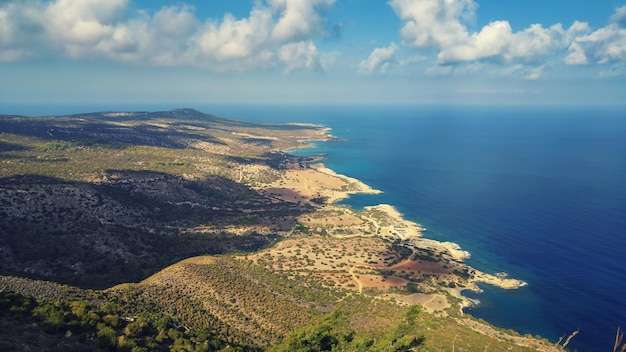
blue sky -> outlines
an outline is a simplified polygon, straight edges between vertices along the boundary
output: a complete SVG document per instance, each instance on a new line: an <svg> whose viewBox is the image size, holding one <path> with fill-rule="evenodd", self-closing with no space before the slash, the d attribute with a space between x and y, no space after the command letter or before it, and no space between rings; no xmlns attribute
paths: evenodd
<svg viewBox="0 0 626 352"><path fill-rule="evenodd" d="M0 109L11 104L162 104L188 106L221 103L391 104L578 105L626 105L626 0L580 0L558 1L522 0L231 0L177 1L155 0L0 0Z"/></svg>

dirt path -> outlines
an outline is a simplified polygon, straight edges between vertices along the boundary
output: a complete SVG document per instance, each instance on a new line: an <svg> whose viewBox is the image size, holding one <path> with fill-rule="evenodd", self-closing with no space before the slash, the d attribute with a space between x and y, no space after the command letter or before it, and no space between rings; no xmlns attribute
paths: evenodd
<svg viewBox="0 0 626 352"><path fill-rule="evenodd" d="M350 273L353 279L357 282L358 286L358 292L361 293L362 293L363 289L363 285L361 281L359 279L354 273L354 267L350 267L349 273Z"/></svg>

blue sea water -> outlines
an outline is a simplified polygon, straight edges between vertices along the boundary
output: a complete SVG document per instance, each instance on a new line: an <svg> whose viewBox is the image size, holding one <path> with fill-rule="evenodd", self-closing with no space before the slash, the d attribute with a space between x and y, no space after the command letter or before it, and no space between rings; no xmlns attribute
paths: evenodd
<svg viewBox="0 0 626 352"><path fill-rule="evenodd" d="M208 113L255 122L310 122L326 125L344 141L316 143L316 147L300 153L327 153L325 164L339 173L356 178L385 193L378 195L355 195L343 202L357 208L382 203L394 205L409 219L426 226L425 237L455 242L472 254L467 264L490 273L504 271L527 282L528 286L508 292L485 285L483 294L467 294L482 301L479 307L466 311L498 326L545 337L553 341L580 328L580 332L568 346L583 351L611 351L617 326L626 326L626 111L622 108L517 108L373 106L367 107L315 106L212 105L195 108ZM149 106L139 110L156 110Z"/></svg>
<svg viewBox="0 0 626 352"><path fill-rule="evenodd" d="M471 296L482 301L479 307L466 311L498 326L545 337L556 342L559 337L581 329L568 347L582 351L611 351L617 326L626 326L626 111L617 109L518 108L356 107L294 107L250 107L226 108L220 115L267 122L305 121L324 124L345 141L320 143L314 148L303 153L328 153L325 164L336 171L361 180L385 193L378 195L356 195L343 202L357 208L382 203L394 204L407 218L426 226L425 236L458 243L472 254L467 264L491 273L502 271L527 282L528 286L510 291L483 285L484 293Z"/></svg>

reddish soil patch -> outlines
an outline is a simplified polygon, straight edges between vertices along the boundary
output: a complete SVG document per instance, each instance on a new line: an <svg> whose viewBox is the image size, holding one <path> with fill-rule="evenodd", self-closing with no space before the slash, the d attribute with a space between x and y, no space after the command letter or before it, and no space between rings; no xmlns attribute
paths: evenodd
<svg viewBox="0 0 626 352"><path fill-rule="evenodd" d="M450 273L450 270L443 267L441 263L431 262L414 261L410 260L406 260L402 262L395 265L389 268L398 271L402 271L400 270L419 272L425 273L446 274Z"/></svg>

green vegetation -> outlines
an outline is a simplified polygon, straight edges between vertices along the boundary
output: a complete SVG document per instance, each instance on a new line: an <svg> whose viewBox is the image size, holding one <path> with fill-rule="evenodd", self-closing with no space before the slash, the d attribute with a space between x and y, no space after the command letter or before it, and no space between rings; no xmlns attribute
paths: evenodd
<svg viewBox="0 0 626 352"><path fill-rule="evenodd" d="M92 303L60 300L42 302L24 298L27 303L11 304L14 308L7 307L5 298L0 312L31 312L37 306L35 321L26 319L20 324L11 323L17 329L36 322L47 331L60 336L70 330L75 337L83 336L82 341L112 341L113 331L119 343L121 336L127 336L140 347L154 342L158 346L171 348L185 344L189 350L202 348L207 333L210 340L221 341L232 346L280 351L301 350L385 351L389 349L402 351L418 345L420 351L448 351L456 349L466 351L533 351L537 348L518 346L512 339L521 337L502 332L481 333L473 329L474 319L438 316L422 311L419 306L404 306L372 296L349 294L345 291L327 288L311 279L301 278L294 280L237 257L221 256L217 257L199 257L180 262L162 271L140 284L126 284L104 291L83 291L83 297ZM3 286L11 286L29 292L50 292L44 295L60 296L66 294L80 296L67 288L47 289L50 283L40 282L29 287L19 283L4 282ZM153 322L170 318L175 330L183 334L178 343L173 339L158 341L164 330L171 335L170 328L162 330ZM89 312L94 312L91 328L81 327L78 317L90 317ZM126 329L132 322L126 321L125 316L152 322L144 326L138 323ZM549 347L548 342L539 342L539 346ZM68 309L77 311L68 314Z"/></svg>
<svg viewBox="0 0 626 352"><path fill-rule="evenodd" d="M53 278L58 281L87 287L104 288L121 282L138 281L178 260L196 255L258 250L268 244L275 236L257 234L253 230L240 234L232 234L223 229L229 226L272 226L278 231L288 230L293 218L305 211L310 211L308 207L289 203L274 203L243 185L219 176L208 176L203 179L189 180L163 173L109 170L106 174L110 181L105 183L69 182L61 179L36 176L18 176L1 179L0 230L0 245L5 248L5 256L0 262L0 271L5 274L22 275L38 278ZM30 274L19 271L26 267L31 267ZM210 223L208 230L195 229ZM284 223L285 229L279 227Z"/></svg>
<svg viewBox="0 0 626 352"><path fill-rule="evenodd" d="M180 183L180 179L167 175L154 173L128 174L123 178L127 183L113 183L105 185L92 185L84 183L70 183L56 179L25 177L3 180L0 192L2 196L0 242L7 256L0 261L0 269L4 274L25 275L36 278L53 278L60 282L95 288L105 288L121 282L138 281L181 259L196 255L258 250L268 244L275 236L259 235L254 233L232 234L220 230L221 226L236 224L258 224L271 219L300 214L301 210L288 204L269 207L264 199L233 182L216 177ZM204 233L186 230L210 222L216 230ZM243 212L247 208L260 208L256 216ZM216 205L231 207L230 211L213 210ZM24 199L23 193L36 195L35 199ZM30 274L19 271L25 267L31 267ZM193 201L196 205L190 206L182 200Z"/></svg>
<svg viewBox="0 0 626 352"><path fill-rule="evenodd" d="M411 307L403 320L391 329L383 329L385 333L376 338L369 334L358 333L349 328L349 323L341 305L332 312L323 316L314 324L297 330L292 333L280 344L274 346L269 350L274 352L317 351L410 351L424 343L424 337L416 332L416 319L420 310L418 306Z"/></svg>
<svg viewBox="0 0 626 352"><path fill-rule="evenodd" d="M235 351L252 350L252 347L234 344L223 340L209 329L190 329L173 317L162 314L145 312L137 316L127 315L121 307L110 302L98 307L83 301L37 301L12 292L0 291L0 320L8 323L3 326L16 332L29 326L36 326L41 333L66 338L67 349L96 349L106 351L215 351L220 350ZM37 348L32 341L22 340L19 333L15 334L5 330L2 335L7 338L0 343L2 350L21 349L29 345L33 348Z"/></svg>
<svg viewBox="0 0 626 352"><path fill-rule="evenodd" d="M237 351L241 350L306 351L486 351L529 351L511 339L521 339L459 315L457 305L453 314L439 316L378 296L374 289L362 294L341 287L356 286L345 269L350 265L356 277L373 273L341 260L339 252L332 256L326 247L343 245L341 256L352 256L355 263L364 261L391 266L408 258L437 261L429 251L413 251L396 242L380 253L359 245L349 249L333 235L348 229L320 225L325 244L304 250L254 257L254 252L273 245L284 236L296 234L309 237L319 230L298 221L303 218L341 217L344 213L314 207L304 202L292 203L258 193L255 187L278 180L286 169L301 169L323 157L298 157L280 152L320 137L320 128L301 126L264 126L219 118L189 109L155 113L97 113L48 118L0 116L0 350ZM394 220L375 208L369 214L383 225ZM323 262L340 280L321 275L315 266ZM418 292L422 286L414 284L406 290ZM303 268L289 267L291 259ZM477 332L474 323L490 333ZM311 203L326 203L320 196ZM470 274L459 270L458 276Z"/></svg>

